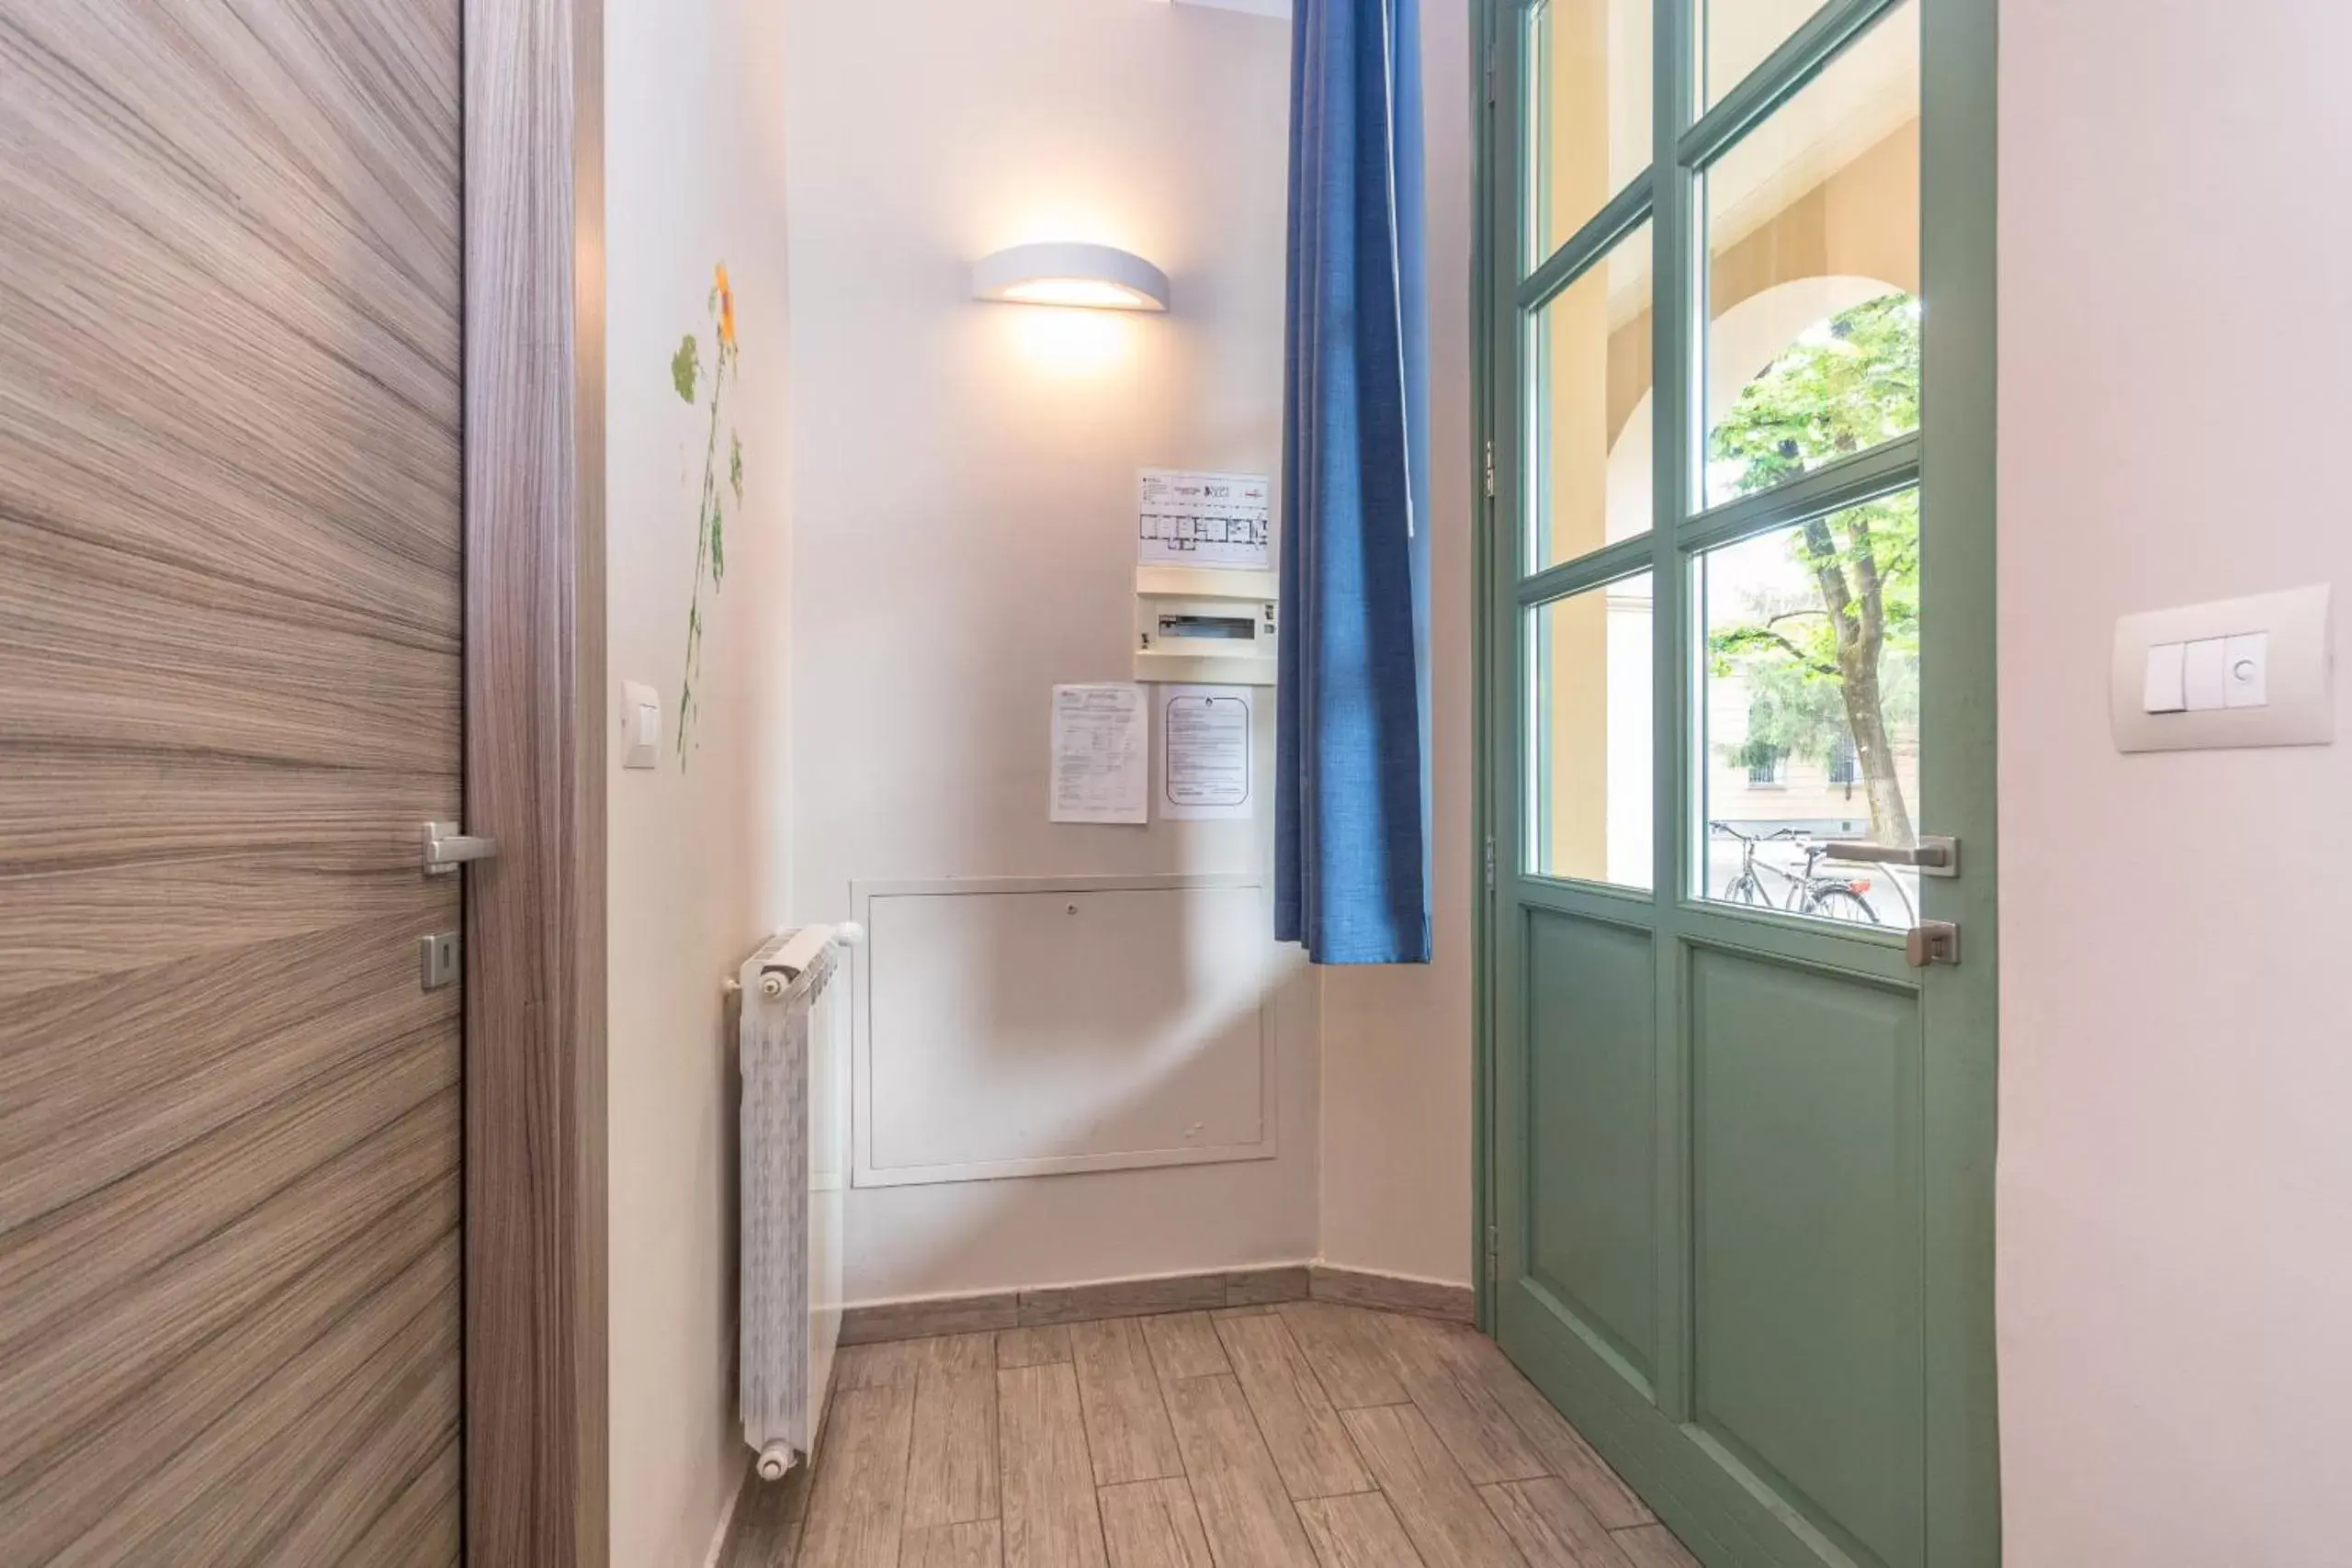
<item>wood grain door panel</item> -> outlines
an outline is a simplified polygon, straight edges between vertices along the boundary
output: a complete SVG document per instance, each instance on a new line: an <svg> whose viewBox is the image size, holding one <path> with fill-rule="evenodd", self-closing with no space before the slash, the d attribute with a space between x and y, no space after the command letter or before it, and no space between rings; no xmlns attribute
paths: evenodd
<svg viewBox="0 0 2352 1568"><path fill-rule="evenodd" d="M459 1559L461 995L419 989L416 939L461 926L460 885L419 872L417 824L460 816L462 656L462 245L459 0L0 0L0 1506L8 1563L430 1563Z"/></svg>

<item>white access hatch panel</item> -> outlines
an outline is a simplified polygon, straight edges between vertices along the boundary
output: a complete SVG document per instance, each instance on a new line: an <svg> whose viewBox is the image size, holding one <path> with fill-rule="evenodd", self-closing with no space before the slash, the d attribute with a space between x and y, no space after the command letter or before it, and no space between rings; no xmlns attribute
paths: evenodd
<svg viewBox="0 0 2352 1568"><path fill-rule="evenodd" d="M1263 884L1253 878L1151 877L859 885L853 897L869 940L857 953L856 1183L863 1187L1270 1157L1275 1151L1271 1036L1264 1010L1274 975Z"/></svg>

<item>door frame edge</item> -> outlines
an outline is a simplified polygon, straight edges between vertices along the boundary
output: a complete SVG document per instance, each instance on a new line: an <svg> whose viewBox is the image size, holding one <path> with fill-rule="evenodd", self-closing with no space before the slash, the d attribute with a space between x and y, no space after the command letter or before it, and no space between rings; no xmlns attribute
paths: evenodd
<svg viewBox="0 0 2352 1568"><path fill-rule="evenodd" d="M1473 1269L1476 1325L1490 1337L1498 1332L1493 1227L1496 1223L1493 1144L1496 1111L1493 1074L1495 879L1490 857L1495 830L1490 751L1498 734L1491 707L1498 695L1491 645L1496 500L1488 491L1497 405L1493 335L1498 289L1490 272L1497 248L1493 167L1498 48L1496 0L1471 0L1470 62L1475 127L1471 139L1473 208L1470 300L1472 428L1471 513L1473 524L1471 850L1475 884L1472 902Z"/></svg>
<svg viewBox="0 0 2352 1568"><path fill-rule="evenodd" d="M502 853L469 874L466 912L464 1469L465 1561L476 1568L605 1568L609 1553L606 1161L604 103L604 0L463 0L465 541L465 794L468 830L497 838Z"/></svg>

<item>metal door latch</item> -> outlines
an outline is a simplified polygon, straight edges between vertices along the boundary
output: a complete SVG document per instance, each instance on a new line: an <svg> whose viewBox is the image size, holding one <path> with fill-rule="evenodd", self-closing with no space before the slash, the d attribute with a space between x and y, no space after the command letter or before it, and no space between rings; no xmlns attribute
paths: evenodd
<svg viewBox="0 0 2352 1568"><path fill-rule="evenodd" d="M500 851L494 837L463 835L458 824L446 822L425 822L422 833L422 865L427 875L448 874L463 863L494 858Z"/></svg>
<svg viewBox="0 0 2352 1568"><path fill-rule="evenodd" d="M1905 940L1905 960L1913 968L1923 968L1937 964L1956 965L1961 962L1960 928L1951 921L1924 921L1909 929Z"/></svg>

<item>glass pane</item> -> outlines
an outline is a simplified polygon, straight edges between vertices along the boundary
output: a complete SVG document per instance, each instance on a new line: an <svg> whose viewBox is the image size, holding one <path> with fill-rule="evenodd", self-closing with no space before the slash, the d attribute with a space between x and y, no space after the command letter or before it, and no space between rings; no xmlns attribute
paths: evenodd
<svg viewBox="0 0 2352 1568"><path fill-rule="evenodd" d="M1706 897L1822 918L1905 927L1916 922L1918 898L1916 871L1829 863L1823 849L1830 840L1860 839L1894 846L1915 843L1919 777L1919 514L1917 491L1910 491L1705 553L1699 558L1697 576L1705 636L1702 755L1705 841L1697 892Z"/></svg>
<svg viewBox="0 0 2352 1568"><path fill-rule="evenodd" d="M1652 506L1651 254L1649 227L1645 222L1539 310L1531 324L1527 495L1526 569L1536 571L1650 529Z"/></svg>
<svg viewBox="0 0 2352 1568"><path fill-rule="evenodd" d="M1645 890L1653 885L1652 818L1653 596L1651 575L1644 573L1536 606L1530 613L1531 772L1528 823L1531 867L1537 874L1611 883Z"/></svg>
<svg viewBox="0 0 2352 1568"><path fill-rule="evenodd" d="M1693 23L1702 63L1699 85L1702 110L1718 102L1823 6L1820 0L1691 0Z"/></svg>
<svg viewBox="0 0 2352 1568"><path fill-rule="evenodd" d="M1918 428L1919 397L1919 62L1917 0L1911 0L1851 44L1815 80L1726 152L1705 174L1705 207L1710 252L1705 386L1707 505L1715 505Z"/></svg>
<svg viewBox="0 0 2352 1568"><path fill-rule="evenodd" d="M1649 164L1653 135L1651 120L1651 0L1541 0L1529 11L1528 90L1529 269L1540 264Z"/></svg>

